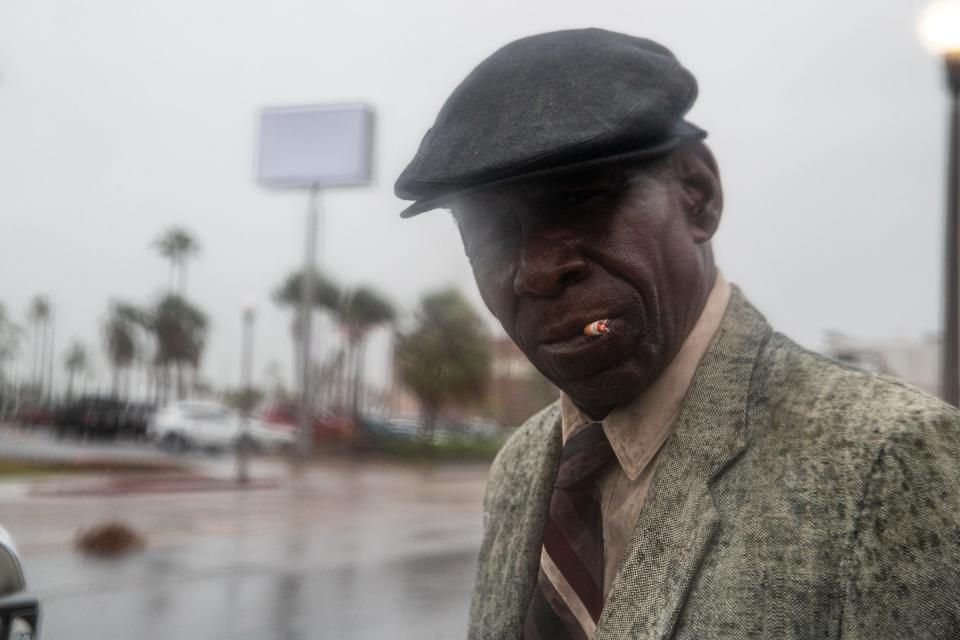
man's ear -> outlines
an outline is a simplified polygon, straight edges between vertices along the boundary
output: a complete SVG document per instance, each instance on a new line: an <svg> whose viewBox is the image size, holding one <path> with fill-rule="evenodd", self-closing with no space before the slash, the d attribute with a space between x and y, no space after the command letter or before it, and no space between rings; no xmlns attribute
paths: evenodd
<svg viewBox="0 0 960 640"><path fill-rule="evenodd" d="M701 244L709 241L716 231L719 225L723 207L723 193L716 160L707 146L700 141L682 146L675 154L675 170L681 189L681 204L684 209L695 242Z"/></svg>

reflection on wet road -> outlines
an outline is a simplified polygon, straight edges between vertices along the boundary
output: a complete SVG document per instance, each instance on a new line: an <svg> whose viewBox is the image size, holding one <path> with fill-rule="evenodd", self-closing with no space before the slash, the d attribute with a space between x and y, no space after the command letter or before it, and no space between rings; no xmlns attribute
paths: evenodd
<svg viewBox="0 0 960 640"><path fill-rule="evenodd" d="M53 640L80 638L117 639L274 639L463 638L481 526L480 504L486 471L483 467L437 467L429 469L339 464L288 477L279 467L260 472L282 479L274 489L174 495L49 496L49 489L39 498L26 487L0 490L0 518L18 540L34 588L46 606L42 638ZM96 560L77 555L69 545L77 529L110 518L125 519L147 536L146 550L120 560Z"/></svg>

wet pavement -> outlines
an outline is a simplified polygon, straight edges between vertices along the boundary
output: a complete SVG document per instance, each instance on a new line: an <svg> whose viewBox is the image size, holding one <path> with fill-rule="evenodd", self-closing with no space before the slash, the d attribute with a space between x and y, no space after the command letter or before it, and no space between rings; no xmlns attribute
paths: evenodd
<svg viewBox="0 0 960 640"><path fill-rule="evenodd" d="M117 441L79 441L75 439L61 439L54 436L52 427L43 427L19 428L4 424L0 426L0 453L6 458L12 458L57 461L87 461L108 460L118 464L127 463L158 463L169 462L172 458L157 448L142 441L121 440Z"/></svg>
<svg viewBox="0 0 960 640"><path fill-rule="evenodd" d="M40 481L0 483L0 521L16 538L33 588L44 606L43 640L100 639L279 639L462 638L465 634L470 593L481 532L481 502L487 467L482 465L418 467L378 462L350 463L331 459L297 474L280 461L261 460L254 463L253 477L270 481L258 488L206 492L97 494L57 491L81 483L107 482L102 478L58 478ZM116 560L94 559L77 554L72 545L78 530L110 520L121 520L134 526L148 541L144 550ZM229 459L210 462L204 471L229 476Z"/></svg>

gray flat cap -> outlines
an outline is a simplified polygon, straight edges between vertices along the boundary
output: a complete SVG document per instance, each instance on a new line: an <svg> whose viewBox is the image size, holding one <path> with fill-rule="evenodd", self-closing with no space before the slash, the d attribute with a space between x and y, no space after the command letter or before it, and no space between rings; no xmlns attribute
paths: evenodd
<svg viewBox="0 0 960 640"><path fill-rule="evenodd" d="M451 94L421 142L418 152L394 184L397 197L415 202L400 214L406 218L444 205L479 188L549 176L612 162L639 161L664 155L686 140L703 138L707 133L682 119L697 97L697 81L665 47L646 39L599 29L581 29L538 34L509 43L480 63Z"/></svg>

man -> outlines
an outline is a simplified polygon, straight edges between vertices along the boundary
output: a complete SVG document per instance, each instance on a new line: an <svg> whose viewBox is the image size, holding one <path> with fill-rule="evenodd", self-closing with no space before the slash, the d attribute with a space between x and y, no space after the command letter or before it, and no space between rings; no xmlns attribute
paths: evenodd
<svg viewBox="0 0 960 640"><path fill-rule="evenodd" d="M541 34L510 43L483 62L455 89L395 187L399 197L414 201L405 217L438 207L452 208L484 302L533 364L563 391L560 400L532 418L510 439L493 464L485 501L485 530L470 618L471 638L699 638L960 638L960 417L954 409L897 380L860 372L806 351L771 329L761 314L717 271L710 243L720 221L724 201L716 163L703 141L705 132L682 119L696 97L696 82L667 49L648 40L594 29Z"/></svg>

